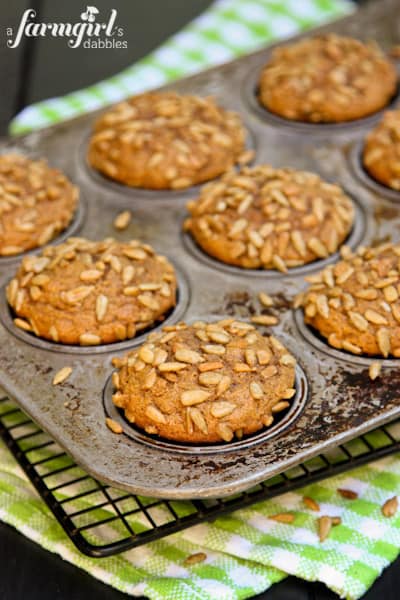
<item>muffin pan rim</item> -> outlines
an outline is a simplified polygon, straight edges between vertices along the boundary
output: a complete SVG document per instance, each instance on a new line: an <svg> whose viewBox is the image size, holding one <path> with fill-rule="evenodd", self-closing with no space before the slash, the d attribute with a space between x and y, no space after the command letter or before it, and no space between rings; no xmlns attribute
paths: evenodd
<svg viewBox="0 0 400 600"><path fill-rule="evenodd" d="M316 272L333 263L340 258L339 250L323 259L318 259L297 267L289 267L287 273L283 273L273 269L254 269L241 267L221 261L205 252L197 243L192 235L182 229L181 236L184 246L189 253L199 261L213 269L236 276L253 277L269 280L274 280L299 276L303 277ZM354 207L354 220L352 229L342 245L347 245L353 249L360 245L365 236L367 219L365 208L362 203L344 189L345 194L351 199Z"/></svg>
<svg viewBox="0 0 400 600"><path fill-rule="evenodd" d="M205 457L193 455L190 465L184 456L152 450L110 432L105 425L101 395L114 352L74 357L65 353L47 352L25 344L0 326L0 381L26 412L54 437L80 465L99 479L115 486L146 495L173 498L219 497L240 491L396 417L400 409L394 385L400 385L400 376L395 369L376 383L369 380L364 368L345 361L330 360L325 353L319 353L298 332L291 313L281 303L273 312L282 310L281 322L271 330L304 365L311 387L310 396L304 411L290 429L276 436L272 445L268 443L235 453L222 454L209 466ZM334 152L325 159L310 153L310 143L324 145L326 140L292 131L290 136L269 123L260 124L243 100L239 90L250 65L264 61L271 49L266 49L244 58L167 86L183 93L213 94L218 97L228 93L233 109L248 117L261 145L257 162L268 162L277 156L281 165L314 170L324 177L333 171L335 180L346 189L347 183L360 196L367 211L366 241L385 237L387 232L377 223L372 227L372 208L381 202L380 197L374 197L348 172L349 162L343 143L354 141L355 129L347 127L339 136L330 135ZM83 227L85 237L101 239L109 234L111 222L122 196L90 181L82 165L76 164L75 141L81 139L82 130L95 118L92 114L13 141L23 150L27 148L37 154L54 157L72 180L88 192L88 216ZM235 278L228 274L222 279L187 254L185 266L190 281L191 301L187 311L188 318L208 315L217 318L229 311L238 318L248 319L254 308L254 300L244 300L242 304L232 297L232 291L248 292L250 285L252 299L261 290L262 278ZM161 250L167 236L174 235L173 262L182 261L183 248L176 222L157 225L145 200L139 205L129 194L125 194L125 207L131 206L134 213L132 226L125 232L116 234L118 239L141 236L144 241L160 240ZM380 7L371 6L327 27L349 34L369 36L367 23L372 23L374 33L384 18L393 27L393 17L387 7L397 8L393 0L385 0ZM280 289L273 280L268 280L273 292L282 291L285 302L294 296L302 282L295 276L280 279ZM70 378L61 386L51 386L51 379L55 372L70 362L74 368ZM182 203L170 197L165 204L173 222L182 211ZM287 153L275 154L277 134L281 143L288 146ZM102 207L104 219L100 227L94 218L98 206ZM340 165L328 159L336 156L339 143ZM396 220L400 224L400 209L395 205ZM70 402L77 404L76 408L63 408ZM207 281L207 290L200 287L203 281ZM353 139L346 141L346 129ZM141 200L139 191L134 189L137 199ZM203 311L199 297L203 293ZM161 202L155 206L158 212Z"/></svg>
<svg viewBox="0 0 400 600"><path fill-rule="evenodd" d="M112 402L112 395L114 391L111 373L107 379L103 391L103 403L105 414L120 424L123 429L123 434L132 438L139 443L149 445L158 449L188 455L230 453L252 447L263 443L272 439L283 431L291 427L303 411L308 399L309 385L306 372L297 361L295 369L295 382L296 394L290 401L290 406L284 415L276 424L247 436L245 439L228 442L201 444L191 444L179 443L163 438L156 439L156 436L150 436L144 431L129 424L122 414Z"/></svg>
<svg viewBox="0 0 400 600"><path fill-rule="evenodd" d="M54 342L25 331L14 324L10 306L7 301L5 291L8 282L0 288L0 323L14 336L29 345L44 350L61 354L80 355L97 355L107 353L120 353L134 348L143 343L149 333L159 331L166 325L172 325L180 321L185 314L190 303L190 288L187 276L183 269L172 262L175 269L177 281L177 301L175 307L169 310L164 320L156 321L155 324L138 333L135 337L123 341L89 346L83 346Z"/></svg>

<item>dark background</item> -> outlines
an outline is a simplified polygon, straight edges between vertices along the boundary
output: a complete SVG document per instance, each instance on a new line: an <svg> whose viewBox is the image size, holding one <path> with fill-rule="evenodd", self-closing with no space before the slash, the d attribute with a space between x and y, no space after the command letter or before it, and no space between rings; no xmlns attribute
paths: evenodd
<svg viewBox="0 0 400 600"><path fill-rule="evenodd" d="M141 58L210 5L212 0L98 0L94 3L101 12L115 8L118 12L117 22L124 27L128 48L116 50L69 49L63 39L38 38L24 39L18 48L11 50L5 46L5 27L17 27L23 12L26 8L34 8L38 14L37 20L62 22L78 20L86 5L85 0L0 0L0 136L5 134L9 120L25 106L42 99L63 94L86 86L113 75ZM44 550L6 525L0 523L0 600L76 600L84 598L100 600L123 600L126 596L99 582L87 574ZM259 597L271 600L337 600L338 596L329 591L321 584L309 584L291 577ZM400 558L375 584L363 600L397 600L400 596Z"/></svg>

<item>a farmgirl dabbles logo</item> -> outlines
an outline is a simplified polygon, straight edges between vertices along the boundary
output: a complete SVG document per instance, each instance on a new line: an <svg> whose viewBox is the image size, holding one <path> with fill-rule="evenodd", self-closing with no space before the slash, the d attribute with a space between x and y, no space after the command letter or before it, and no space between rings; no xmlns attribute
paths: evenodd
<svg viewBox="0 0 400 600"><path fill-rule="evenodd" d="M77 48L81 46L88 48L127 48L127 41L123 40L124 31L122 27L116 26L117 10L113 9L111 10L107 21L97 22L99 11L95 6L87 6L85 11L81 13L79 21L72 23L57 23L53 22L45 23L36 21L36 11L33 9L27 9L23 14L17 30L11 27L6 29L8 39L6 44L10 48L14 48L18 47L23 37L43 37L66 38L69 48Z"/></svg>

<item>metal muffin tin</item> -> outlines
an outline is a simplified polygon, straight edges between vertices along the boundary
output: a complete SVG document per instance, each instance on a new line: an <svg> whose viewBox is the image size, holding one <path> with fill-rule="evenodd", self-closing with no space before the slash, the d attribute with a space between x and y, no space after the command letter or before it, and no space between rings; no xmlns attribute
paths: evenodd
<svg viewBox="0 0 400 600"><path fill-rule="evenodd" d="M34 157L47 157L51 163L64 171L81 189L85 210L80 213L80 235L93 239L112 236L120 240L138 238L153 245L157 251L166 254L177 268L179 287L178 308L168 316L168 321L203 319L216 319L229 315L245 320L262 310L257 299L258 292L267 291L276 301L269 313L279 315L280 323L267 331L276 335L298 359L296 396L291 407L276 426L239 442L201 447L181 446L130 429L110 402L111 358L139 344L144 337L105 346L84 348L64 346L40 340L14 327L4 296L4 287L13 274L21 257L0 259L0 383L30 416L57 441L86 471L104 482L142 495L178 499L226 496L236 493L399 416L400 360L384 359L382 376L373 383L368 376L369 359L334 350L304 324L301 311L291 310L291 299L305 286L304 276L337 259L337 255L285 273L243 270L225 265L205 256L182 231L186 202L198 194L196 187L185 191L149 191L127 188L92 172L85 159L88 137L96 114L92 114L13 140L3 140L0 152L19 151ZM309 170L343 186L356 203L357 221L348 242L352 247L387 240L398 241L400 229L400 195L371 180L363 171L359 158L363 137L382 114L339 125L311 125L287 122L258 106L254 97L259 72L272 50L268 48L254 54L168 86L180 92L215 96L221 105L238 111L244 119L256 152L255 162ZM366 39L375 38L385 49L400 41L400 13L395 0L370 4L356 14L319 29L347 34ZM116 233L111 222L122 209L131 209L134 218L126 231ZM51 386L53 375L66 364L74 368L71 377L61 386ZM123 423L124 434L114 435L104 424L108 412Z"/></svg>

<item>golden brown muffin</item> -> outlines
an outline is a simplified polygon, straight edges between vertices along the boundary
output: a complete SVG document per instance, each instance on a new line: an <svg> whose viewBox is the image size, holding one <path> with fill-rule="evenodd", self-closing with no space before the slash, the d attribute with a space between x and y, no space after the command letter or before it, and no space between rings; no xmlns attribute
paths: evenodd
<svg viewBox="0 0 400 600"><path fill-rule="evenodd" d="M211 97L184 96L171 92L151 92L130 98L109 110L96 122L88 153L88 159L91 166L110 178L129 186L153 189L185 188L215 178L241 160L245 160L248 153L244 153L245 131L237 114L220 108Z"/></svg>
<svg viewBox="0 0 400 600"><path fill-rule="evenodd" d="M113 382L117 390L113 397L114 404L125 411L126 418L151 434L182 442L204 442L231 441L235 435L239 439L244 435L253 433L273 423L275 415L289 406L290 399L295 395L295 359L275 337L262 337L252 324L227 319L213 323L197 322L192 325L181 324L165 327L163 333L151 333L143 346L132 351L122 359L114 359L113 364L120 369L114 373Z"/></svg>
<svg viewBox="0 0 400 600"><path fill-rule="evenodd" d="M400 190L400 110L386 112L381 121L367 136L363 152L363 165L372 177L381 183L396 190Z"/></svg>
<svg viewBox="0 0 400 600"><path fill-rule="evenodd" d="M275 49L270 60L264 68L259 81L259 101L270 111L290 120L309 122L343 122L364 117L385 107L396 92L397 78L395 67L382 52L375 43L363 43L354 39L331 34L305 39Z"/></svg>
<svg viewBox="0 0 400 600"><path fill-rule="evenodd" d="M400 357L400 270L399 266L400 254L400 245L384 244L375 248L366 248L360 247L356 254L346 249L343 260L327 267L320 273L307 279L313 283L307 291L298 298L297 305L303 305L306 322L321 333L331 346L357 354L378 355L386 357L390 355Z"/></svg>
<svg viewBox="0 0 400 600"><path fill-rule="evenodd" d="M176 304L176 279L173 267L164 256L157 255L151 247L134 240L123 244L110 238L103 241L91 241L81 238L71 238L61 245L48 247L38 256L28 256L24 258L16 275L7 288L7 299L16 316L15 324L25 330L31 331L39 337L66 344L94 345L119 341L134 337L137 332L164 318L165 314Z"/></svg>
<svg viewBox="0 0 400 600"><path fill-rule="evenodd" d="M46 244L53 239L69 225L76 209L79 195L78 190L59 170L50 168L44 160L38 161L31 160L24 156L16 154L0 155L0 256L11 256Z"/></svg>
<svg viewBox="0 0 400 600"><path fill-rule="evenodd" d="M187 204L192 217L185 222L185 229L190 232L197 243L206 253L223 262L246 268L277 269L285 273L288 268L302 265L334 253L349 234L353 223L354 211L352 203L340 187L325 182L316 174L288 169L276 169L268 165L245 167L239 173L231 172L222 177L218 182L208 184L202 188L199 199Z"/></svg>

